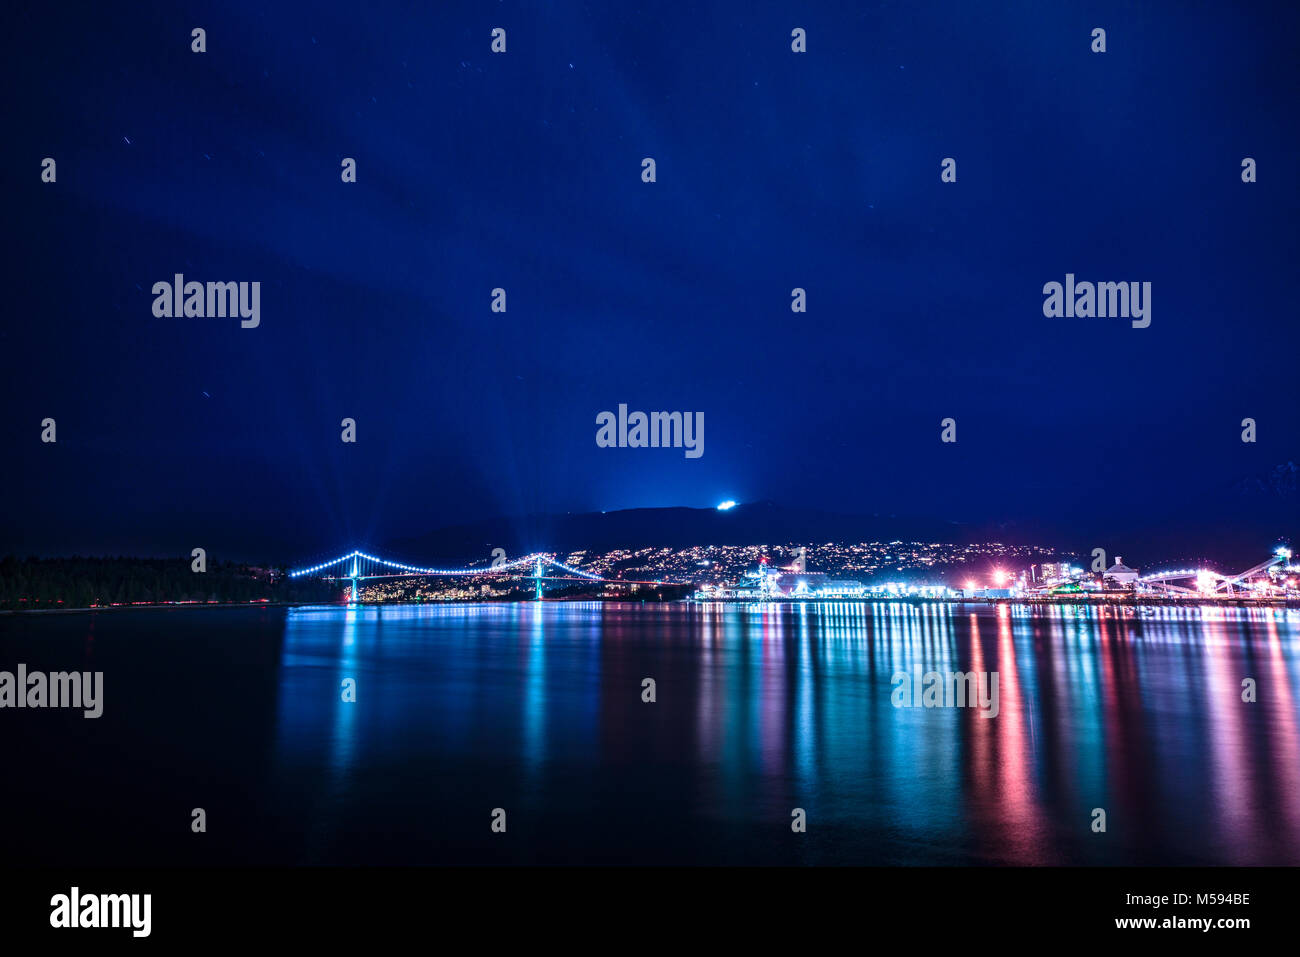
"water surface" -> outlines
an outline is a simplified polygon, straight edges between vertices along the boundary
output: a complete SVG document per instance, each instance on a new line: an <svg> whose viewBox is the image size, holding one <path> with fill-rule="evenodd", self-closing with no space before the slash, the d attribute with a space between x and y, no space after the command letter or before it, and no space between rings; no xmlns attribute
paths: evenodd
<svg viewBox="0 0 1300 957"><path fill-rule="evenodd" d="M704 863L709 864L1299 864L1300 850L1300 611L1293 609L1111 609L935 604L715 605L547 603L485 605L142 610L0 617L0 669L104 671L104 716L90 721L71 711L1 710L7 857L11 862L67 865L186 864ZM999 714L985 719L976 708L895 708L893 674L914 669L998 673ZM205 809L208 833L191 833L191 811ZM790 830L795 807L807 814L806 834ZM495 808L506 811L505 834L490 829ZM1255 681L1257 701L1242 701L1243 679ZM656 702L642 701L645 678L655 680ZM348 678L356 680L356 703L342 700ZM1106 811L1106 832L1092 830L1097 808Z"/></svg>

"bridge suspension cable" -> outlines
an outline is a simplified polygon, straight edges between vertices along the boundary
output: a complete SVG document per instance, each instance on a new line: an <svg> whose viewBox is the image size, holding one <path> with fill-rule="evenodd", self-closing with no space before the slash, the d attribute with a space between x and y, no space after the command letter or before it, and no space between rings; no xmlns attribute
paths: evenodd
<svg viewBox="0 0 1300 957"><path fill-rule="evenodd" d="M333 560L310 567L289 572L289 577L294 578L316 573L332 566L342 564L356 558L413 574L436 575L462 575L492 573L519 566L534 561L536 556L531 555L494 566L474 568L462 568L456 569L419 567L391 561L356 550Z"/></svg>
<svg viewBox="0 0 1300 957"><path fill-rule="evenodd" d="M455 568L440 568L416 566L381 558L358 550L354 550L333 560L288 572L290 579L317 574L337 567L337 572L319 577L332 580L351 580L352 594L354 602L358 594L359 582L367 580L413 576L484 576L514 571L515 576L536 579L539 596L542 580L558 582L584 580L622 586L639 585L669 585L674 583L662 581L642 581L619 578L608 578L569 565L558 560L553 553L534 553L492 566ZM568 573L568 577L555 573L548 575L543 573L547 565ZM519 568L530 565L536 566L533 573L520 575Z"/></svg>
<svg viewBox="0 0 1300 957"><path fill-rule="evenodd" d="M549 563L555 566L588 579L601 581L605 580L600 576L577 569L570 566L557 560L553 559Z"/></svg>

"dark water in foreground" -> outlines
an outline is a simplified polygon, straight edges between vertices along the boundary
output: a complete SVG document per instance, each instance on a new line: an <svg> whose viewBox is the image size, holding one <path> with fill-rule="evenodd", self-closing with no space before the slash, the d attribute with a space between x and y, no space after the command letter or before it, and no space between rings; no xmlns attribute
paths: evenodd
<svg viewBox="0 0 1300 957"><path fill-rule="evenodd" d="M0 669L104 671L104 715L96 721L63 710L0 710L6 863L55 865L567 863L1062 864L1300 864L1300 611L1227 609L1040 609L952 605L713 606L548 603L449 607L185 609L0 617ZM891 675L920 669L998 672L1000 713L990 720L971 708L895 708ZM191 808L206 809L208 833L190 833ZM507 833L490 831L493 808L506 809ZM794 807L807 811L807 833L790 830ZM344 678L357 680L357 702L341 701ZM1106 833L1092 833L1093 808L1106 810ZM657 702L642 702L644 677L657 681ZM1240 699L1245 677L1257 682L1257 703Z"/></svg>

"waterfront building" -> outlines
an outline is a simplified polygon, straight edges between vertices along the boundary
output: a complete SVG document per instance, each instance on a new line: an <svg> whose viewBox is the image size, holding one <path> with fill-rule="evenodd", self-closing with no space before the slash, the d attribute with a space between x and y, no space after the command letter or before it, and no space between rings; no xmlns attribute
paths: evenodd
<svg viewBox="0 0 1300 957"><path fill-rule="evenodd" d="M1116 556L1115 564L1104 573L1105 578L1110 579L1123 586L1130 586L1137 582L1139 578L1138 570L1124 566L1121 556Z"/></svg>

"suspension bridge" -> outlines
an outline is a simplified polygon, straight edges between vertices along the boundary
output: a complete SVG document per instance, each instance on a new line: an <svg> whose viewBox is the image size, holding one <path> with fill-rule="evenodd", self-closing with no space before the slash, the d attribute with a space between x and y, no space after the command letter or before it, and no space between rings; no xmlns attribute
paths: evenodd
<svg viewBox="0 0 1300 957"><path fill-rule="evenodd" d="M313 578L329 581L351 582L349 603L357 603L360 597L359 583L373 580L418 577L460 577L482 581L515 577L525 578L534 582L535 600L543 600L543 582L592 582L618 586L645 585L671 585L677 583L660 580L652 581L607 578L567 565L550 553L533 553L516 559L487 566L458 568L441 568L413 566L356 550L327 562L288 572L289 578ZM522 574L521 569L531 568L531 574Z"/></svg>

